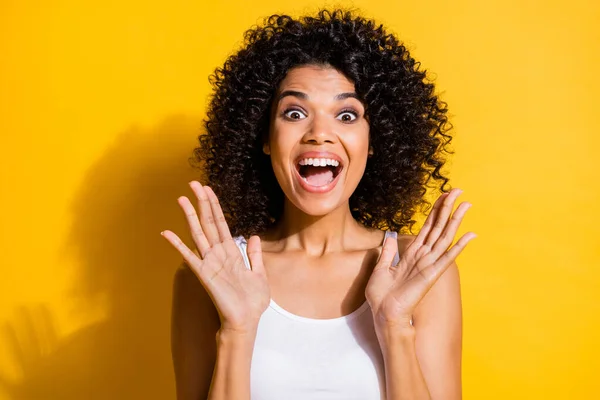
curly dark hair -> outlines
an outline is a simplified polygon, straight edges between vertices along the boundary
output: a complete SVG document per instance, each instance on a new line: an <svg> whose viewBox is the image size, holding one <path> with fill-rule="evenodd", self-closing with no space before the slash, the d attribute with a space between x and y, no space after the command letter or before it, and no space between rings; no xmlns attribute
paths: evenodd
<svg viewBox="0 0 600 400"><path fill-rule="evenodd" d="M441 174L440 170L446 162L445 155L454 153L446 147L453 138L446 133L451 127L446 115L448 107L434 93L434 86L420 66L393 34L388 34L381 25L345 10L320 10L316 16L306 16L296 19L286 15L273 15L264 19L264 25L246 31L244 46L210 76L214 90L204 123L206 133L199 136L199 147L195 148L191 162L205 170L208 183L218 196L233 235L249 236L263 232L274 225L283 213L284 195L276 179L268 157L261 150L269 131L271 105L278 86L291 68L303 65L321 65L333 67L354 83L356 92L365 107L365 114L370 126L370 143L375 153L368 159L364 175L349 201L352 216L366 227L411 232L415 222L412 218L420 206L426 210L432 205L424 198L428 187L435 187L446 193L449 179ZM431 178L442 183L437 185L431 183Z"/></svg>

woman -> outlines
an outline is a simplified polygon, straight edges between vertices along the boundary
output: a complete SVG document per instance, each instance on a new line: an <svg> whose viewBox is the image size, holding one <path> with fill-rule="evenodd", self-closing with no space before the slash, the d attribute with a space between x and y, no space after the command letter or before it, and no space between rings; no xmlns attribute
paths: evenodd
<svg viewBox="0 0 600 400"><path fill-rule="evenodd" d="M172 348L179 399L388 399L459 399L461 395L461 309L459 279L455 258L475 235L469 231L450 247L469 204L465 201L452 211L460 190L445 190L448 179L440 173L449 140L445 103L437 98L423 71L396 38L371 21L340 10L297 19L276 15L268 18L264 26L247 31L245 47L232 57L213 75L214 93L196 157L208 171L208 185L189 183L197 199L198 212L187 197L177 199L189 222L196 249L192 251L170 230L161 233L181 253L187 266L177 273L174 291ZM420 206L429 205L423 197L432 180L440 183L442 193L418 235L396 233L414 225L413 216Z"/></svg>

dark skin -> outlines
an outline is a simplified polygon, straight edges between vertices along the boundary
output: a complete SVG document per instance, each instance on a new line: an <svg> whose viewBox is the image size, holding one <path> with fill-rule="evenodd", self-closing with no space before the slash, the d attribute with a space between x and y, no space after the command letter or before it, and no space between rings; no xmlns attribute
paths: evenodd
<svg viewBox="0 0 600 400"><path fill-rule="evenodd" d="M390 240L383 243L384 232L363 227L351 217L348 200L361 178L370 152L368 123L364 117L364 109L358 98L346 94L354 92L354 85L334 69L315 66L306 66L291 70L281 84L278 93L285 93L273 107L270 134L263 151L270 156L274 172L286 197L283 217L271 231L249 238L248 252L253 271L246 271L237 248L233 242L214 192L194 181L190 185L198 200L198 212L185 196L178 200L188 219L196 247L194 251L185 246L174 233L166 230L163 234L183 256L189 266L179 269L175 279L173 310L173 354L179 399L207 398L218 351L214 337L221 331L234 332L236 336L251 337L270 298L292 313L310 318L334 318L349 314L367 299L378 323L378 337L390 366L400 364L409 365L410 375L402 376L403 388L394 380L401 375L395 372L388 377L388 393L398 400L426 393L433 398L460 398L460 362L462 327L458 271L454 259L474 235L469 233L447 250L470 203L464 203L452 214L453 204L460 192L455 190L440 197L419 236L400 235L397 242ZM344 165L338 182L328 193L314 193L304 190L293 170L299 154L313 150L334 152ZM402 257L399 266L386 265L397 250ZM396 342L396 337L413 339Z"/></svg>

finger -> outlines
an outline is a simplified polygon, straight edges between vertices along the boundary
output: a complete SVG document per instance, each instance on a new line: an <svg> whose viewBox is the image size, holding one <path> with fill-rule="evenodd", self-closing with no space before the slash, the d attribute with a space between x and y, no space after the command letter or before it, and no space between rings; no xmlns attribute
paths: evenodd
<svg viewBox="0 0 600 400"><path fill-rule="evenodd" d="M191 235L194 242L202 258L204 258L206 254L210 249L210 246L202 228L200 224L196 210L187 197L183 196L178 198L178 202L185 214L186 219L190 228Z"/></svg>
<svg viewBox="0 0 600 400"><path fill-rule="evenodd" d="M232 238L228 225L218 199L213 190L209 186L205 186L204 188L208 196L217 229L221 242L225 241Z"/></svg>
<svg viewBox="0 0 600 400"><path fill-rule="evenodd" d="M430 230L433 225L433 223L437 217L438 212L444 200L448 195L450 193L444 193L439 196L434 205L430 213L427 218L425 223L419 232L419 233L415 239L414 243L419 246L424 242Z"/></svg>
<svg viewBox="0 0 600 400"><path fill-rule="evenodd" d="M430 267L426 268L422 271L424 277L426 277L432 286L448 267L459 255L470 241L477 237L476 233L469 232L464 235L441 257L434 263Z"/></svg>
<svg viewBox="0 0 600 400"><path fill-rule="evenodd" d="M425 244L432 248L438 239L445 227L452 210L457 197L463 192L459 189L453 189L444 200L433 224L433 226L426 239Z"/></svg>
<svg viewBox="0 0 600 400"><path fill-rule="evenodd" d="M198 181L193 181L189 184L194 192L198 200L200 216L200 223L208 241L210 247L211 247L220 242L219 235L215 222L215 219L210 204L208 196L203 186Z"/></svg>
<svg viewBox="0 0 600 400"><path fill-rule="evenodd" d="M473 204L466 202L462 202L458 207L453 214L442 234L432 249L432 253L434 254L436 258L448 249L449 245L450 246L467 211Z"/></svg>
<svg viewBox="0 0 600 400"><path fill-rule="evenodd" d="M201 270L202 262L194 253L193 251L189 249L176 234L168 230L166 230L160 233L166 240L170 242L173 247L182 255L186 263L195 271L198 276Z"/></svg>
<svg viewBox="0 0 600 400"><path fill-rule="evenodd" d="M249 259L252 271L262 274L266 273L265 272L262 256L262 250L261 241L258 235L254 235L249 238L246 251Z"/></svg>
<svg viewBox="0 0 600 400"><path fill-rule="evenodd" d="M384 242L380 256L378 261L373 271L380 269L385 268L390 268L396 254L398 250L398 246L397 239L393 237L387 237Z"/></svg>

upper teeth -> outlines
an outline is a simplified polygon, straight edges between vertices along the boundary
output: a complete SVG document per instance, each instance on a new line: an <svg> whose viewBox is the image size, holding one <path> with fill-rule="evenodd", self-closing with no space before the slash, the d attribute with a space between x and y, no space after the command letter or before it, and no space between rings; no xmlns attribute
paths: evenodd
<svg viewBox="0 0 600 400"><path fill-rule="evenodd" d="M340 164L337 160L324 158L306 158L301 160L300 159L299 165L308 165L324 167L327 166L332 166L336 167Z"/></svg>

